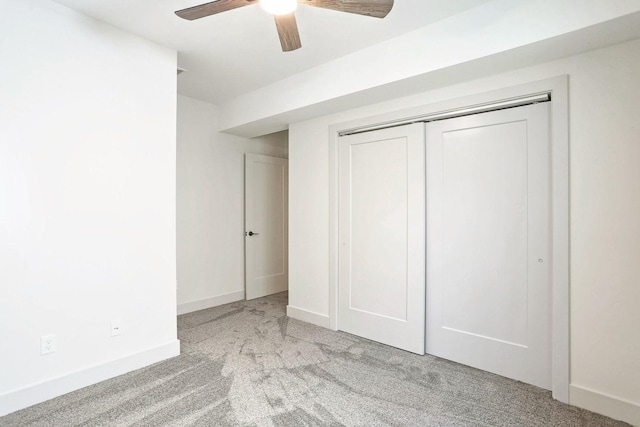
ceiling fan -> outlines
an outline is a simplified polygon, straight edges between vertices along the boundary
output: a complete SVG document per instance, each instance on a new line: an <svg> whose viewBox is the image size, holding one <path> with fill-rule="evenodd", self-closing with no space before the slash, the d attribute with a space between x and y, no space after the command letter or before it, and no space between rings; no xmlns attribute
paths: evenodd
<svg viewBox="0 0 640 427"><path fill-rule="evenodd" d="M276 25L283 52L292 51L302 47L294 12L298 4L311 6L379 18L384 18L392 9L395 0L218 0L204 4L177 11L175 15L188 20L193 20L216 14L230 10L259 3L268 12L274 15Z"/></svg>

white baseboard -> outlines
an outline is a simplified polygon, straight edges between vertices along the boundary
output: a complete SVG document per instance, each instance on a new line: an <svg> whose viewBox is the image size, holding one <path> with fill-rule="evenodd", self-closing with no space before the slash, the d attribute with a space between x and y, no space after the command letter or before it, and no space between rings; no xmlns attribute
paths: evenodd
<svg viewBox="0 0 640 427"><path fill-rule="evenodd" d="M180 315L213 307L239 301L245 299L245 292L242 290L221 295L189 302L178 304L177 309L177 314Z"/></svg>
<svg viewBox="0 0 640 427"><path fill-rule="evenodd" d="M591 390L571 384L570 389L570 404L585 409L607 416L611 418L629 423L635 426L640 426L640 405L635 403Z"/></svg>
<svg viewBox="0 0 640 427"><path fill-rule="evenodd" d="M288 305L287 308L287 316L299 320L326 328L330 328L330 323L328 315L321 314Z"/></svg>
<svg viewBox="0 0 640 427"><path fill-rule="evenodd" d="M173 357L180 355L180 343L178 339L169 343L102 364L38 383L0 395L0 416L6 415L10 413L82 388Z"/></svg>

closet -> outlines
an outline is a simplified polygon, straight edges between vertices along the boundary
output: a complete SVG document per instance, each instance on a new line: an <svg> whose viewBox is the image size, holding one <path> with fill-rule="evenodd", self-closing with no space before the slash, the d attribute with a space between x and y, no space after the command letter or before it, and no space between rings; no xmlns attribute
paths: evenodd
<svg viewBox="0 0 640 427"><path fill-rule="evenodd" d="M550 251L551 224L549 102L534 101L526 105L496 106L478 111L461 111L341 136L338 142L338 290L338 329L419 354L428 353L549 389L551 385L551 320Z"/></svg>

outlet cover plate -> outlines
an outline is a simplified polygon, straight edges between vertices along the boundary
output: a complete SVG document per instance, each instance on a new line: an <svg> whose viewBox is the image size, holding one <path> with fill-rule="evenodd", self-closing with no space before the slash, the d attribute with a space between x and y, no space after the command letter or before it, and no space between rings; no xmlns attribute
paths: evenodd
<svg viewBox="0 0 640 427"><path fill-rule="evenodd" d="M53 353L56 351L56 336L52 334L48 335L46 335L41 337L41 355L45 355Z"/></svg>
<svg viewBox="0 0 640 427"><path fill-rule="evenodd" d="M122 321L119 319L113 319L115 320L111 320L110 325L111 326L110 331L111 337L114 337L122 334Z"/></svg>

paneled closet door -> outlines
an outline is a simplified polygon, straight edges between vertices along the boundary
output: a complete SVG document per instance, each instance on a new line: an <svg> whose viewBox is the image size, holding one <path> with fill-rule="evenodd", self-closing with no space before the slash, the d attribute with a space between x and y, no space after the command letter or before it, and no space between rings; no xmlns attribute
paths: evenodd
<svg viewBox="0 0 640 427"><path fill-rule="evenodd" d="M549 103L531 105L434 122L427 124L426 146L427 174L427 316L426 351L431 354L549 389L551 384L550 319L551 308L550 285L550 202Z"/></svg>
<svg viewBox="0 0 640 427"><path fill-rule="evenodd" d="M424 123L404 126L341 137L339 143L339 329L357 335L419 354L424 354L425 296L425 183Z"/></svg>

